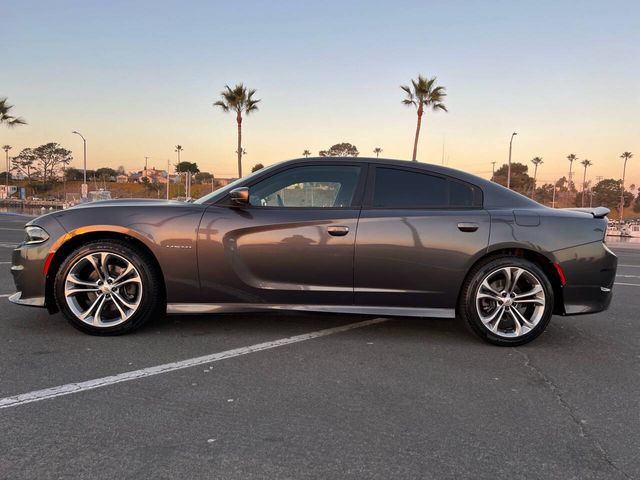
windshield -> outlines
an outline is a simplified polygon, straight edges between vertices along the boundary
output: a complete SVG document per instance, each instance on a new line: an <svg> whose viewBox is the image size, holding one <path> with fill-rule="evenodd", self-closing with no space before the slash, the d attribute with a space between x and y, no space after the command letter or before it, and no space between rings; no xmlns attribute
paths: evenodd
<svg viewBox="0 0 640 480"><path fill-rule="evenodd" d="M278 164L263 168L251 173L250 175L237 179L223 187L217 189L209 194L205 196L201 197L192 203L201 204L208 203L212 200L217 199L227 194L228 192L247 181L256 176L270 170Z"/></svg>

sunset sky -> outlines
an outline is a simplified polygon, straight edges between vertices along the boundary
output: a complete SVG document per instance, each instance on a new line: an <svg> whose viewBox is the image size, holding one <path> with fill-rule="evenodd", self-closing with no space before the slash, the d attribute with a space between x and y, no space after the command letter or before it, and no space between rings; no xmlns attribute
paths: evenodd
<svg viewBox="0 0 640 480"><path fill-rule="evenodd" d="M244 121L245 167L298 157L306 149L317 152L343 140L355 144L363 157L380 145L384 157L410 159L415 125L415 112L402 105L400 85L421 74L438 77L438 83L446 87L448 113L426 114L418 152L418 160L441 164L444 149L445 164L489 178L492 161L507 162L509 134L517 130L512 160L527 163L536 155L544 158L537 178L549 182L568 172L567 154L574 153L595 163L587 175L621 178L621 151L635 152L628 169L628 183L640 183L640 4L636 1L538 1L460 2L348 1L134 2L88 1L4 2L2 9L0 91L30 125L0 132L0 143L13 145L12 153L53 140L74 151L74 166L82 166L82 143L71 131L78 130L88 139L88 168L123 166L139 170L150 155L150 164L165 169L168 159L175 163L174 144L184 146L183 158L220 177L235 175L236 126L233 116L211 107L225 84L243 83L258 90L261 110Z"/></svg>

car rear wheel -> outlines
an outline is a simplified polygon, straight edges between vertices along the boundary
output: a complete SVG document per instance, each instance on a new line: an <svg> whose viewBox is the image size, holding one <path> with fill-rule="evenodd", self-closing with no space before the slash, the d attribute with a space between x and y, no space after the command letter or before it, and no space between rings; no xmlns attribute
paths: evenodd
<svg viewBox="0 0 640 480"><path fill-rule="evenodd" d="M156 314L161 312L162 300L160 278L153 262L146 253L135 247L119 240L104 240L90 242L75 250L64 260L57 273L54 288L58 307L71 324L85 333L100 335L115 335L125 333L140 327Z"/></svg>
<svg viewBox="0 0 640 480"><path fill-rule="evenodd" d="M478 265L470 273L463 289L458 310L466 320L473 331L484 340L496 345L515 346L530 342L544 331L552 317L554 299L552 286L544 272L534 263L519 257L498 257Z"/></svg>

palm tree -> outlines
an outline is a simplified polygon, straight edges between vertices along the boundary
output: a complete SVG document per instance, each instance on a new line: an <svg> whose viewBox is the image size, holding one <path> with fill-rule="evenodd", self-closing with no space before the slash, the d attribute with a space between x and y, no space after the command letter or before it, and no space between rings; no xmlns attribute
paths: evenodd
<svg viewBox="0 0 640 480"><path fill-rule="evenodd" d="M416 162L417 148L423 113L425 108L435 111L439 110L448 111L442 102L446 96L445 87L435 85L436 77L430 78L425 78L419 75L417 80L411 80L412 86L401 86L401 88L406 94L406 98L401 102L408 106L414 106L417 110L417 121L412 159Z"/></svg>
<svg viewBox="0 0 640 480"><path fill-rule="evenodd" d="M580 162L584 167L583 179L582 186L582 197L581 206L584 207L584 201L586 182L586 172L588 167L593 165L593 164L590 160L586 159L584 159L584 160Z"/></svg>
<svg viewBox="0 0 640 480"><path fill-rule="evenodd" d="M19 125L23 125L27 123L21 118L12 116L9 112L13 109L13 105L9 105L6 97L2 97L4 98L0 98L0 124L4 124L9 127L13 127Z"/></svg>
<svg viewBox="0 0 640 480"><path fill-rule="evenodd" d="M305 158L308 158L311 154L310 150L306 149L305 149L302 154Z"/></svg>
<svg viewBox="0 0 640 480"><path fill-rule="evenodd" d="M537 171L539 165L543 163L544 163L542 158L540 157L535 157L530 161L535 165L534 170L533 185L533 189L531 198L533 199L535 194L536 185Z"/></svg>
<svg viewBox="0 0 640 480"><path fill-rule="evenodd" d="M176 145L175 147L175 151L177 154L177 161L179 165L180 161L180 152L184 150L182 146L180 145Z"/></svg>
<svg viewBox="0 0 640 480"><path fill-rule="evenodd" d="M375 147L373 151L376 155L376 158L379 158L379 154L382 153L383 149L380 147Z"/></svg>
<svg viewBox="0 0 640 480"><path fill-rule="evenodd" d="M221 93L222 99L213 103L213 106L219 107L225 112L232 111L236 113L237 131L238 129L237 138L238 172L239 179L242 176L242 157L243 153L242 144L242 114L245 113L247 115L254 111L258 110L257 104L262 100L258 99L253 99L253 95L257 92L253 89L248 89L241 83L236 85L232 90L227 84Z"/></svg>
<svg viewBox="0 0 640 480"><path fill-rule="evenodd" d="M624 160L623 174L622 178L621 191L620 214L620 222L623 218L624 198L624 186L626 171L626 167L627 161L633 157L633 154L630 152L623 152L619 157Z"/></svg>
<svg viewBox="0 0 640 480"><path fill-rule="evenodd" d="M571 190L571 186L573 182L572 179L572 166L573 162L577 160L579 158L574 154L570 154L566 157L568 161L569 159L570 165L569 176L568 180L569 182L568 189Z"/></svg>

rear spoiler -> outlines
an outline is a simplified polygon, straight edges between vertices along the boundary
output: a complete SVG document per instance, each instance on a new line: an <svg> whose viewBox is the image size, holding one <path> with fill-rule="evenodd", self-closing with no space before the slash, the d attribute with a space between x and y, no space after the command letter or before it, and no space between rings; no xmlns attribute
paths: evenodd
<svg viewBox="0 0 640 480"><path fill-rule="evenodd" d="M610 209L600 206L601 207L589 208L567 208L562 210L578 211L591 214L595 218L604 218L610 213Z"/></svg>

